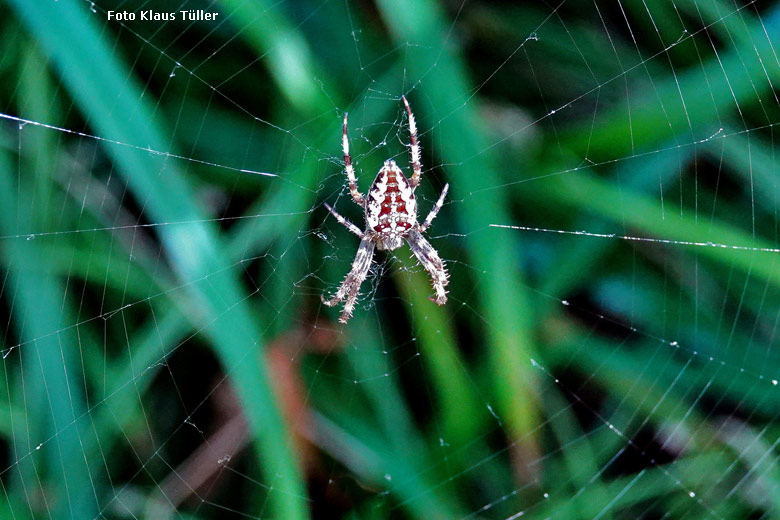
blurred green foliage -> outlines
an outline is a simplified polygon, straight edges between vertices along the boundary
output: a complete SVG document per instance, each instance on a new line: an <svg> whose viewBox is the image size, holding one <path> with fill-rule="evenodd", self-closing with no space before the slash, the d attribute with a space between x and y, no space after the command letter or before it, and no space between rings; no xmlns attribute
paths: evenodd
<svg viewBox="0 0 780 520"><path fill-rule="evenodd" d="M772 2L622 0L596 3L389 1L366 2L164 1L145 3L5 0L0 29L0 182L4 385L0 385L1 518L400 518L780 518L778 310L780 306L777 220L779 189L773 130L780 110L774 83L780 81L780 8ZM360 225L360 211L349 204L340 156L340 118L349 110L352 151L364 191L384 158L406 163L405 93L417 115L425 170L418 196L425 212L447 181L452 194L428 235L451 269L450 302L442 308L431 304L428 276L405 252L379 256L353 320L345 327L335 326L337 312L320 304L348 269L358 243L321 208L325 200ZM108 22L107 10L203 8L220 13L219 22Z"/></svg>

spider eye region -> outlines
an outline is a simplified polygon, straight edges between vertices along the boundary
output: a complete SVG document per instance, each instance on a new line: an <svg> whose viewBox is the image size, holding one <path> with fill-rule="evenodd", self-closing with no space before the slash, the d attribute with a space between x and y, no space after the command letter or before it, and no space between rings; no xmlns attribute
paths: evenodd
<svg viewBox="0 0 780 520"><path fill-rule="evenodd" d="M400 247L402 237L408 233L415 225L417 216L416 200L413 189L401 170L393 161L386 161L384 166L379 172L368 194L366 206L366 221L369 228L376 232L379 239L380 248L391 250Z"/></svg>

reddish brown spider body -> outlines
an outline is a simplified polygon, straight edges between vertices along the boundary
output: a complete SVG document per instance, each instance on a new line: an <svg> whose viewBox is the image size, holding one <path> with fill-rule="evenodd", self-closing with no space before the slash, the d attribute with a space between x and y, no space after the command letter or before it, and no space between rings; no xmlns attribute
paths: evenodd
<svg viewBox="0 0 780 520"><path fill-rule="evenodd" d="M447 302L445 286L449 283L446 267L436 251L422 235L430 225L442 206L449 187L446 184L437 202L422 224L417 223L417 204L414 192L421 177L420 151L417 139L416 123L406 98L402 97L407 114L410 133L410 151L412 170L412 178L407 178L393 160L387 160L378 173L366 197L359 192L350 154L347 133L347 113L344 117L342 141L346 174L352 199L364 209L367 230L362 231L325 203L326 207L340 223L361 238L361 243L350 271L334 296L329 299L321 298L328 307L345 300L345 305L339 321L345 323L351 316L361 285L369 271L375 247L381 250L396 250L406 241L421 264L429 273L437 296L431 299L440 306Z"/></svg>
<svg viewBox="0 0 780 520"><path fill-rule="evenodd" d="M417 209L414 191L410 185L408 180L394 161L388 159L378 174L367 197L365 211L365 217L367 226L378 234L377 249L394 250L401 246L403 242L403 238L412 227L417 224Z"/></svg>

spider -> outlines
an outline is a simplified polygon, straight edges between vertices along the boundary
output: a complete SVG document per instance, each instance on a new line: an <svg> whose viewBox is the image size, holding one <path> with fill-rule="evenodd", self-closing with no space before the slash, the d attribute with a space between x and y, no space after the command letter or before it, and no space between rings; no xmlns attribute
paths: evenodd
<svg viewBox="0 0 780 520"><path fill-rule="evenodd" d="M320 296L325 305L334 306L341 302L345 302L339 321L345 324L352 315L360 287L367 275L372 262L374 248L391 251L401 247L404 239L420 263L429 272L436 295L430 299L438 305L444 305L447 299L445 287L448 283L448 274L444 263L437 252L423 236L441 208L449 187L445 185L436 203L421 225L417 221L417 205L415 194L421 176L420 149L417 139L416 122L406 97L401 96L407 113L410 136L410 157L413 175L408 179L394 161L389 159L384 162L366 196L359 192L350 154L347 132L347 114L344 114L342 143L346 174L352 200L364 208L366 227L365 232L337 213L332 207L325 203L326 209L351 232L362 239L351 269L333 297L329 299Z"/></svg>

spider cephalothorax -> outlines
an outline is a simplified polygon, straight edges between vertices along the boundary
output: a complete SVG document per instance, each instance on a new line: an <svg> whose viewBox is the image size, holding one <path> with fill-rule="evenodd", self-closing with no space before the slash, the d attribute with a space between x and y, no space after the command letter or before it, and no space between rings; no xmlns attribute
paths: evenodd
<svg viewBox="0 0 780 520"><path fill-rule="evenodd" d="M414 192L419 184L421 174L420 151L414 117L406 98L402 97L407 114L410 133L410 149L412 172L411 178L407 178L393 160L386 160L366 196L359 192L349 149L347 133L347 114L344 115L342 142L346 174L352 199L364 208L366 228L363 232L325 203L326 208L342 225L361 238L361 243L351 269L334 296L329 299L321 298L328 307L346 301L339 322L346 323L351 316L361 284L366 278L372 261L374 247L383 250L394 250L400 247L405 239L419 261L431 277L436 296L432 300L439 305L445 304L447 299L445 287L448 283L448 276L444 263L436 251L422 235L431 224L441 207L448 190L448 184L444 186L439 199L422 224L417 223L417 205Z"/></svg>

